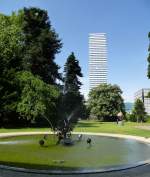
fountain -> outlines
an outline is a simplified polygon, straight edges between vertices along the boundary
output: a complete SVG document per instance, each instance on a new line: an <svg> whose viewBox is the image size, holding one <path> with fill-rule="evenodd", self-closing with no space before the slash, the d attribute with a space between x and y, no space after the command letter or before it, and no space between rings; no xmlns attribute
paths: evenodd
<svg viewBox="0 0 150 177"><path fill-rule="evenodd" d="M36 173L56 174L91 173L117 170L131 168L140 165L147 164L150 158L148 154L150 154L150 150L149 145L139 139L133 140L129 135L125 138L112 137L107 135L101 134L82 133L82 134L72 132L72 125L71 120L74 116L74 112L66 119L62 119L55 130L51 122L46 118L50 126L54 133L46 132L40 133L27 135L13 136L0 138L0 163L0 167L3 168L12 169ZM40 145L39 147L37 144L38 140Z"/></svg>
<svg viewBox="0 0 150 177"><path fill-rule="evenodd" d="M57 128L54 128L51 122L47 117L43 116L44 119L47 120L47 121L49 124L54 136L58 138L56 139L58 139L56 143L57 145L61 143L64 145L73 145L74 143L74 142L71 137L71 133L72 129L71 120L73 117L76 110L75 110L67 117L69 118L63 119L61 120L58 125ZM39 144L42 146L44 146L46 138L46 135L44 135L43 139L41 139L39 140Z"/></svg>
<svg viewBox="0 0 150 177"><path fill-rule="evenodd" d="M2 169L6 165L8 169L16 168L15 170L27 171L31 172L42 173L66 174L71 173L88 173L124 169L129 168L148 163L150 151L149 144L132 139L128 137L123 139L115 137L101 136L97 134L94 135L86 133L87 134L82 133L82 140L80 140L78 134L72 133L71 141L73 141L73 145L71 146L67 144L68 142L64 145L63 140L61 143L57 144L52 135L48 135L42 147L37 145L39 139L44 136L44 132L40 134L14 136L2 138L0 138L0 164L2 164ZM90 143L88 138L92 140Z"/></svg>

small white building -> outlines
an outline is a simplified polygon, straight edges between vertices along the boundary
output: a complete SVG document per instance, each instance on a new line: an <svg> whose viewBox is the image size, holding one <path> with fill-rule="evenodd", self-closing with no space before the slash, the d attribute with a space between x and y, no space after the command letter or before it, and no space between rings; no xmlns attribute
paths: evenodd
<svg viewBox="0 0 150 177"><path fill-rule="evenodd" d="M135 101L136 99L140 99L144 104L145 110L148 115L150 115L150 98L147 97L148 93L150 92L150 88L143 88L139 90L135 93L134 97Z"/></svg>

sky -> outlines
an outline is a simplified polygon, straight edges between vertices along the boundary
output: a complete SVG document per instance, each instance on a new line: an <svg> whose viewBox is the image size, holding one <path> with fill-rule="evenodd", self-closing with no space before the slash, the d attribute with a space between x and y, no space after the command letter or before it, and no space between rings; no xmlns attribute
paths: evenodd
<svg viewBox="0 0 150 177"><path fill-rule="evenodd" d="M148 37L148 33L150 30L150 0L0 0L0 13L9 15L12 11L16 11L21 8L26 7L38 7L47 10L52 25L55 29L63 43L63 46L60 53L56 55L56 61L61 67L61 72L62 70L67 58L71 52L74 52L80 64L84 76L82 79L83 85L81 90L87 98L89 88L88 71L88 37L89 33L99 33L103 32L107 34L108 52L108 83L119 85L123 92L123 97L126 102L134 102L134 93L141 88L150 88L150 81L147 77L147 61L149 41Z"/></svg>

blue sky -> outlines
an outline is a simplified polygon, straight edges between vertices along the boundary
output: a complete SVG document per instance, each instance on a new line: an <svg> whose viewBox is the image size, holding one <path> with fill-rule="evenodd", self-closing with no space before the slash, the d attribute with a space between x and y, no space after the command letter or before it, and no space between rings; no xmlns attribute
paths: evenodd
<svg viewBox="0 0 150 177"><path fill-rule="evenodd" d="M147 50L149 43L147 35L150 30L150 0L0 0L0 13L9 14L12 12L24 7L36 6L47 10L52 24L64 44L60 54L56 56L56 61L62 68L68 55L73 51L79 60L84 75L82 91L86 96L88 92L88 34L95 32L103 32L107 33L108 45L108 82L112 84L117 84L121 87L125 101L133 101L134 92L141 88L145 88L150 87L150 80L147 79L147 60L148 52Z"/></svg>

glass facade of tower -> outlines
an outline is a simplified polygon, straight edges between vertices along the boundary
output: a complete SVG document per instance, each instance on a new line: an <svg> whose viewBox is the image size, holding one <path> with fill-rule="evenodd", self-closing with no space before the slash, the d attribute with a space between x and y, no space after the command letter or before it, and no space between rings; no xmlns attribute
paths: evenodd
<svg viewBox="0 0 150 177"><path fill-rule="evenodd" d="M107 51L106 34L104 33L92 33L90 34L89 35L89 84L90 90L95 87L99 85L100 84L107 83Z"/></svg>

